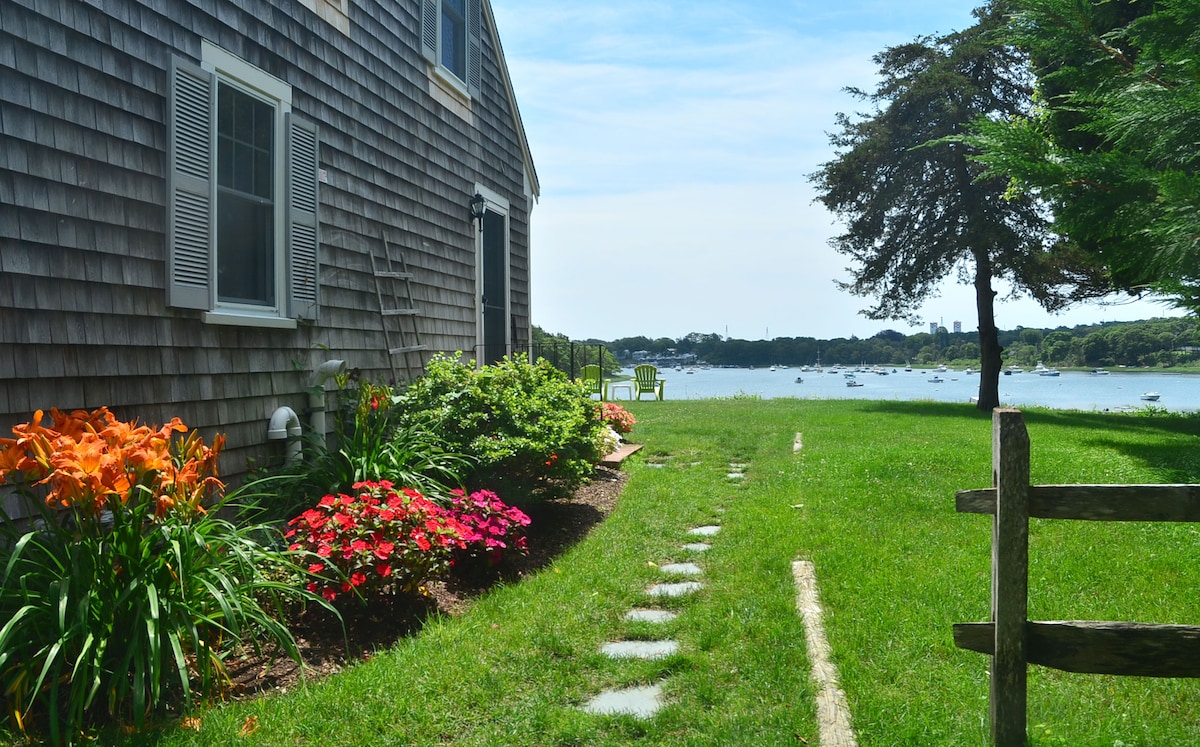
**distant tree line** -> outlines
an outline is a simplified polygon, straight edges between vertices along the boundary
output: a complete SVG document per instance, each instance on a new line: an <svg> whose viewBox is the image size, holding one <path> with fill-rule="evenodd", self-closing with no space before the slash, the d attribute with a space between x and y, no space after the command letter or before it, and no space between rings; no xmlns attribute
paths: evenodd
<svg viewBox="0 0 1200 747"><path fill-rule="evenodd" d="M680 359L690 356L715 366L747 366L835 364L900 365L928 366L943 363L977 365L980 356L978 336L975 332L952 333L943 327L933 334L926 332L907 335L894 330L885 330L869 338L838 338L827 340L806 337L759 340L727 339L718 334L692 333L678 339L666 338L630 337L607 341L593 339L579 342L581 346L603 345L619 361L628 364L641 352L658 359ZM1180 365L1196 365L1200 360L1200 328L1193 316L1044 329L1020 327L999 333L1004 365L1034 366L1038 360L1049 366L1087 368L1121 366L1170 367Z"/></svg>

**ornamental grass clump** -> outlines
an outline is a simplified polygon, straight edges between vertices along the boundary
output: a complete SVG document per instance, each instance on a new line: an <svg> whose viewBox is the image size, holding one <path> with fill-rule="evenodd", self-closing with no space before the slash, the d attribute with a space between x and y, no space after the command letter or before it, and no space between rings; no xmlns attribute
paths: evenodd
<svg viewBox="0 0 1200 747"><path fill-rule="evenodd" d="M281 621L283 598L305 594L278 580L278 571L288 565L286 557L257 543L264 526L237 526L217 515L232 508L216 470L223 439L218 435L211 447L184 425L177 418L159 428L121 421L104 407L92 412L52 410L49 425L43 412L13 429L15 438L0 440L0 479L25 496L34 514L24 519L0 513L0 684L9 718L18 729L39 728L55 743L70 743L91 726L113 721L141 728L150 716L218 695L229 681L223 658L241 641L257 648L265 639L299 662L295 641Z"/></svg>
<svg viewBox="0 0 1200 747"><path fill-rule="evenodd" d="M412 488L429 497L444 498L450 488L461 484L461 475L471 468L473 459L455 451L435 430L416 422L398 423L395 391L390 387L359 381L350 387L351 378L339 378L338 406L334 420L334 431L328 439L306 443L306 458L300 463L266 479L271 495L262 505L268 516L284 520L311 506L323 495L354 492L356 483L383 480Z"/></svg>

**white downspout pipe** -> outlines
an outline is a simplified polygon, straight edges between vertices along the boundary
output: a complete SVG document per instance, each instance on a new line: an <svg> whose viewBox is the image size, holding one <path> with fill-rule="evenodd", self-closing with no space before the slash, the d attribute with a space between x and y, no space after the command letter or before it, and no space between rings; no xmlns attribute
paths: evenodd
<svg viewBox="0 0 1200 747"><path fill-rule="evenodd" d="M302 445L300 439L302 429L299 417L291 407L281 406L274 411L269 420L267 435L268 440L288 440L285 451L285 466L293 466L301 461Z"/></svg>
<svg viewBox="0 0 1200 747"><path fill-rule="evenodd" d="M345 360L333 359L320 364L313 372L310 378L308 387L309 397L310 422L312 433L312 438L316 446L323 450L325 446L326 430L325 410L326 411L325 383L336 376L344 374L347 368Z"/></svg>

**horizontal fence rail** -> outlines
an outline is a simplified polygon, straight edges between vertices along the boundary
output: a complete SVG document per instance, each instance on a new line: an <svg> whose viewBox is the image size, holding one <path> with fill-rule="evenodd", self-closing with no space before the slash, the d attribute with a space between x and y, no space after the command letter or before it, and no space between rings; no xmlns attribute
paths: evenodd
<svg viewBox="0 0 1200 747"><path fill-rule="evenodd" d="M1200 678L1200 626L1088 621L1028 621L1028 539L1030 518L1104 521L1200 522L1200 485L1029 485L1030 443L1022 416L1019 410L999 408L993 412L993 488L958 491L955 498L957 512L993 515L992 564L992 618L990 622L953 624L955 646L993 656L989 706L994 747L1022 747L1026 746L1027 664L1035 664L1071 672L1131 676Z"/></svg>

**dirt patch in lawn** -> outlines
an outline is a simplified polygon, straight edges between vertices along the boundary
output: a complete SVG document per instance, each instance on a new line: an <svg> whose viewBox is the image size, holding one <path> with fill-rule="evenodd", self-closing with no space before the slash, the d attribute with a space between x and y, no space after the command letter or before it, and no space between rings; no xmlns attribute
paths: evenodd
<svg viewBox="0 0 1200 747"><path fill-rule="evenodd" d="M264 691L286 689L303 676L310 680L339 671L351 662L368 659L376 652L388 648L404 637L418 633L427 618L434 614L459 615L468 609L473 601L499 582L512 583L538 571L583 538L612 511L628 477L618 469L600 466L591 482L579 488L570 498L540 501L518 506L532 518L527 531L528 555L509 554L497 567L486 569L457 569L448 576L427 584L428 596L405 596L380 600L370 605L348 604L342 609L345 628L335 617L319 607L300 611L288 623L295 636L305 665L303 669L288 657L251 654L232 658L227 662L234 697L247 697Z"/></svg>

